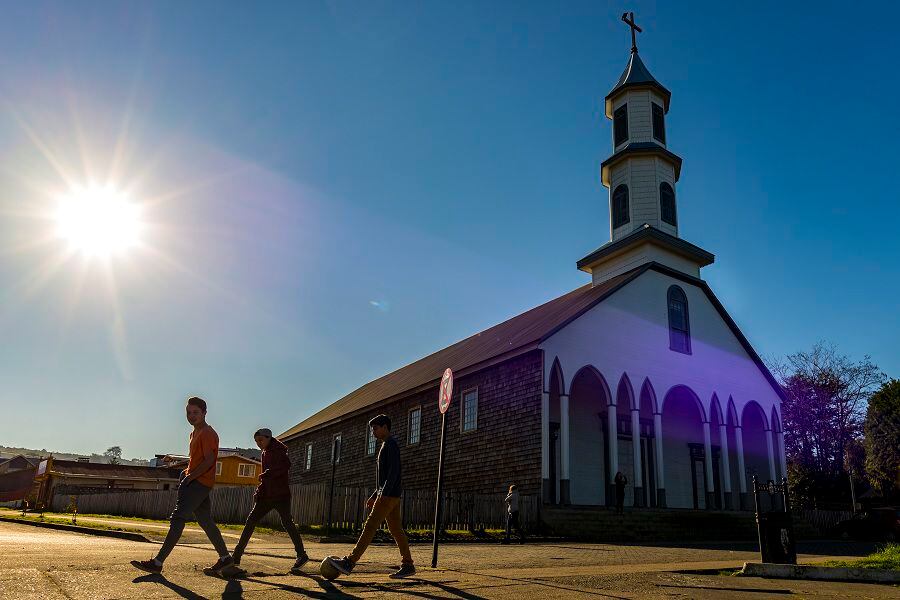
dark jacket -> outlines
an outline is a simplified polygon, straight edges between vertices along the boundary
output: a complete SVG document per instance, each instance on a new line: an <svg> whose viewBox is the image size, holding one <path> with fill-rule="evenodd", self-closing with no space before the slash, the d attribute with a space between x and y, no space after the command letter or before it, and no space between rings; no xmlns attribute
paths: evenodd
<svg viewBox="0 0 900 600"><path fill-rule="evenodd" d="M270 441L268 448L262 452L262 472L260 476L260 482L255 493L256 499L275 499L289 497L291 493L288 484L289 480L288 476L291 464L286 446L273 436Z"/></svg>
<svg viewBox="0 0 900 600"><path fill-rule="evenodd" d="M376 485L381 496L388 497L400 497L402 493L400 451L399 446L394 438L389 436L383 443L378 453L376 477Z"/></svg>

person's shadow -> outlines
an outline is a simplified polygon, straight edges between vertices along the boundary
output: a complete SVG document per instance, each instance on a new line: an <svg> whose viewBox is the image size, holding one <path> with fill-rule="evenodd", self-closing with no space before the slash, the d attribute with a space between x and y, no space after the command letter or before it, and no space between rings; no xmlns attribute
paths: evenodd
<svg viewBox="0 0 900 600"><path fill-rule="evenodd" d="M169 581L163 574L149 574L147 575L139 576L133 579L133 583L143 583L147 582L158 583L171 590L182 598L193 600L205 600L205 597L198 594L189 589Z"/></svg>
<svg viewBox="0 0 900 600"><path fill-rule="evenodd" d="M241 582L237 579L229 579L222 594L222 599L228 599L235 598L239 599L243 598L243 588Z"/></svg>

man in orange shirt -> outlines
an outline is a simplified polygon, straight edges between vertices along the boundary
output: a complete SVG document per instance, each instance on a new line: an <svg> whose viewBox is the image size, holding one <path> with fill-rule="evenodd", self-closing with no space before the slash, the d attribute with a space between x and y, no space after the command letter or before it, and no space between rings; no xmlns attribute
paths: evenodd
<svg viewBox="0 0 900 600"><path fill-rule="evenodd" d="M207 404L202 398L192 397L187 400L186 416L193 429L190 435L188 468L182 473L182 479L179 485L176 506L170 518L170 528L162 546L155 558L144 561L130 561L134 567L152 573L160 573L165 560L180 538L186 522L194 515L198 523L207 535L219 555L219 560L212 566L204 569L205 574L219 575L223 569L232 565L233 561L220 532L212 519L209 495L215 483L215 467L218 450L218 437L213 428L206 423Z"/></svg>

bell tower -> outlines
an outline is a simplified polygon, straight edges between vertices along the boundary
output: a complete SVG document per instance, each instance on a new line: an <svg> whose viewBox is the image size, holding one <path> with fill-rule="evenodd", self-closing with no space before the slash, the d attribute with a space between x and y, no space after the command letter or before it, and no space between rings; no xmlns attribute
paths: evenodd
<svg viewBox="0 0 900 600"><path fill-rule="evenodd" d="M601 182L609 189L611 234L612 241L625 237L646 223L674 236L678 236L677 208L675 190L680 174L682 159L667 149L665 121L669 109L671 93L651 75L638 54L635 33L642 31L634 22L633 13L627 13L621 18L632 30L632 47L628 64L617 82L605 99L605 114L613 123L612 155L601 164Z"/></svg>
<svg viewBox="0 0 900 600"><path fill-rule="evenodd" d="M629 60L624 71L605 99L605 116L612 121L612 153L601 165L601 183L609 190L610 242L577 263L580 270L590 271L596 284L644 262L659 262L699 278L699 268L713 262L714 256L680 239L676 186L680 177L682 159L667 148L666 120L672 94L651 75L638 54L636 34L643 31L634 21L634 13L624 13L621 20L631 28L632 44ZM630 259L622 264L624 254Z"/></svg>

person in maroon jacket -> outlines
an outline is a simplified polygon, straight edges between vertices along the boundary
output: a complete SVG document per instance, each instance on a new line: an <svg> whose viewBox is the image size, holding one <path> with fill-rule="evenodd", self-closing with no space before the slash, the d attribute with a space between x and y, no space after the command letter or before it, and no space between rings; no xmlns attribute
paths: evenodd
<svg viewBox="0 0 900 600"><path fill-rule="evenodd" d="M283 526L288 533L295 547L297 558L291 570L291 574L299 574L302 566L308 562L309 558L304 548L301 536L292 519L290 511L291 495L288 476L291 464L286 446L273 436L269 428L258 429L254 435L257 446L262 450L262 471L259 484L254 495L254 505L248 517L239 541L233 553L234 566L224 575L237 576L246 573L239 565L242 555L258 522L273 509L278 512Z"/></svg>

